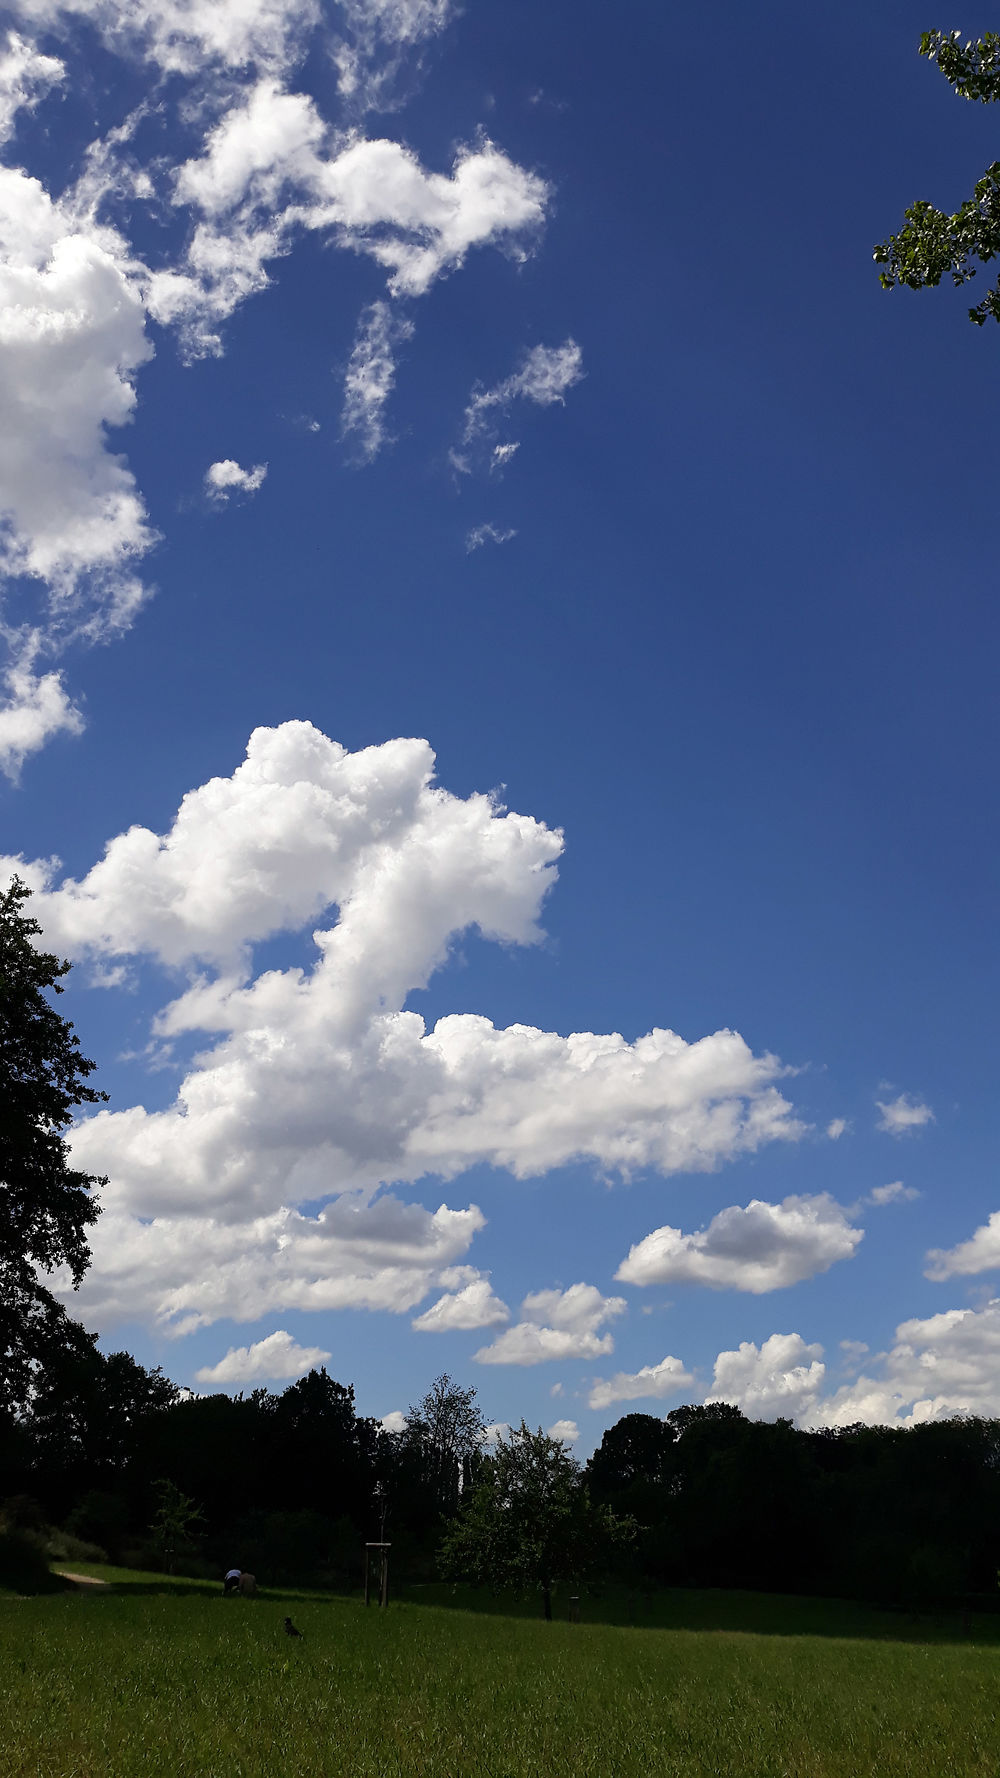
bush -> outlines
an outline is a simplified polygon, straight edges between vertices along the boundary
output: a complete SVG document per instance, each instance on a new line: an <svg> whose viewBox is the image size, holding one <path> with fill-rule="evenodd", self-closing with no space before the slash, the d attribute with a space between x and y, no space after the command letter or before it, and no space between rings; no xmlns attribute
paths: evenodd
<svg viewBox="0 0 1000 1778"><path fill-rule="evenodd" d="M43 1548L49 1559L62 1562L108 1563L108 1553L102 1546L76 1536L65 1530L52 1529L43 1540Z"/></svg>
<svg viewBox="0 0 1000 1778"><path fill-rule="evenodd" d="M65 1590L66 1584L61 1578L51 1573L43 1550L36 1537L22 1532L3 1530L0 1534L0 1587L27 1595Z"/></svg>

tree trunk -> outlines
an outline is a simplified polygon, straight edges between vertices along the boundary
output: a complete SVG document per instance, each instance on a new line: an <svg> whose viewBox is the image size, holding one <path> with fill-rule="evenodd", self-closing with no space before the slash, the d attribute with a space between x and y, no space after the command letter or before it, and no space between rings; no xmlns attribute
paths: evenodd
<svg viewBox="0 0 1000 1778"><path fill-rule="evenodd" d="M551 1587L549 1582L542 1582L544 1620L548 1622L552 1622L552 1608Z"/></svg>

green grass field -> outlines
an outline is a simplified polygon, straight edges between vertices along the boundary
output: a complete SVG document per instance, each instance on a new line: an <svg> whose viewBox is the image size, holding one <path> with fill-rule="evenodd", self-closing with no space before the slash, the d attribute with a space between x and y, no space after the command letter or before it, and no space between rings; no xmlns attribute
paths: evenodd
<svg viewBox="0 0 1000 1778"><path fill-rule="evenodd" d="M433 1778L559 1778L708 1774L747 1778L881 1778L1000 1773L1000 1649L987 1622L967 1641L946 1625L918 1624L844 1605L740 1595L681 1593L661 1595L644 1611L659 1624L546 1623L512 1611L495 1613L424 1602L428 1589L381 1613L352 1600L281 1591L249 1603L195 1582L93 1569L113 1581L112 1590L22 1599L0 1594L0 1773L3 1778L134 1778L146 1773L182 1778L372 1778L403 1774ZM637 1607L623 1596L598 1608L608 1617ZM306 1634L300 1643L282 1634L286 1610Z"/></svg>

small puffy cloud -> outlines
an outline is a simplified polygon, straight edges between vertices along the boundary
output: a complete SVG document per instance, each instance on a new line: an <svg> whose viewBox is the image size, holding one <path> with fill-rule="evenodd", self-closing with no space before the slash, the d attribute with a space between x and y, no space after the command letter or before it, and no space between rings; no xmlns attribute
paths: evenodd
<svg viewBox="0 0 1000 1778"><path fill-rule="evenodd" d="M440 1332L476 1330L502 1324L510 1319L510 1310L493 1292L487 1278L478 1278L457 1292L445 1294L424 1313L413 1321L412 1325L416 1331Z"/></svg>
<svg viewBox="0 0 1000 1778"><path fill-rule="evenodd" d="M842 1117L838 1117L831 1120L826 1128L826 1134L828 1139L836 1141L845 1133L848 1127L848 1123L846 1119Z"/></svg>
<svg viewBox="0 0 1000 1778"><path fill-rule="evenodd" d="M382 1418L380 1424L387 1433L399 1435L406 1431L408 1424L406 1416L401 1410L393 1410Z"/></svg>
<svg viewBox="0 0 1000 1778"><path fill-rule="evenodd" d="M520 447L519 441L508 441L493 447L490 460L490 473L502 473Z"/></svg>
<svg viewBox="0 0 1000 1778"><path fill-rule="evenodd" d="M944 1281L955 1276L969 1276L1000 1268L1000 1210L990 1214L986 1223L977 1228L972 1237L950 1249L932 1249L927 1254L926 1277L936 1281Z"/></svg>
<svg viewBox="0 0 1000 1778"><path fill-rule="evenodd" d="M15 783L25 759L58 733L77 734L83 729L83 716L68 696L60 673L52 671L38 675L33 666L33 650L29 644L3 675L5 698L0 704L0 770Z"/></svg>
<svg viewBox="0 0 1000 1778"><path fill-rule="evenodd" d="M668 1397L692 1385L693 1378L679 1359L668 1355L659 1364L642 1367L637 1373L619 1372L610 1379L595 1379L588 1397L588 1406L593 1409L604 1409L617 1402Z"/></svg>
<svg viewBox="0 0 1000 1778"><path fill-rule="evenodd" d="M566 1444L573 1444L578 1440L580 1435L578 1425L575 1421L568 1419L560 1419L548 1428L547 1435L550 1438Z"/></svg>
<svg viewBox="0 0 1000 1778"><path fill-rule="evenodd" d="M873 1188L866 1201L875 1206L881 1207L892 1203L918 1200L921 1195L917 1188L907 1186L901 1181L895 1181Z"/></svg>
<svg viewBox="0 0 1000 1778"><path fill-rule="evenodd" d="M564 403L567 391L583 377L581 348L571 338L561 346L552 348L539 345L527 352L517 370L492 388L474 390L466 408L459 447L450 453L453 467L462 474L471 470L476 448L489 445L488 465L492 471L503 467L519 446L515 443L493 444L495 418L508 410L515 401L525 400L537 406L546 407Z"/></svg>
<svg viewBox="0 0 1000 1778"><path fill-rule="evenodd" d="M341 426L342 436L354 441L362 462L372 461L385 441L384 411L394 385L396 372L395 347L413 335L413 324L393 311L387 300L373 302L363 313L344 379L344 401Z"/></svg>
<svg viewBox="0 0 1000 1778"><path fill-rule="evenodd" d="M482 1442L487 1449L494 1447L508 1437L512 1430L510 1424L505 1422L495 1422L486 1426L483 1431Z"/></svg>
<svg viewBox="0 0 1000 1778"><path fill-rule="evenodd" d="M789 1286L826 1270L837 1261L851 1257L864 1233L851 1225L844 1209L826 1193L813 1196L791 1196L777 1206L756 1199L744 1208L732 1206L717 1214L706 1229L687 1236L669 1225L654 1231L632 1249L615 1274L618 1281L641 1285L687 1282L759 1293Z"/></svg>
<svg viewBox="0 0 1000 1778"><path fill-rule="evenodd" d="M503 529L488 522L471 529L466 536L466 553L472 553L488 542L499 545L511 540L518 534L515 528Z"/></svg>
<svg viewBox="0 0 1000 1778"><path fill-rule="evenodd" d="M716 1361L712 1387L705 1399L709 1402L726 1402L740 1407L749 1418L769 1420L781 1417L800 1418L808 1416L816 1406L825 1375L821 1345L806 1343L797 1333L772 1335L759 1347L752 1342L742 1342L736 1350L720 1352Z"/></svg>
<svg viewBox="0 0 1000 1778"><path fill-rule="evenodd" d="M475 1360L488 1364L511 1364L529 1366L555 1359L586 1358L604 1355L614 1350L611 1333L598 1333L603 1324L624 1312L626 1305L623 1298L605 1298L595 1286L579 1283L566 1290L545 1290L526 1296L521 1307L521 1320L502 1334L493 1344L476 1352Z"/></svg>
<svg viewBox="0 0 1000 1778"><path fill-rule="evenodd" d="M255 493L262 485L267 473L267 464L259 464L250 469L244 469L234 459L222 459L211 464L205 475L205 485L210 496L217 501L225 501L234 493Z"/></svg>
<svg viewBox="0 0 1000 1778"><path fill-rule="evenodd" d="M902 1092L896 1099L889 1102L876 1101L880 1115L876 1126L879 1130L894 1136L904 1136L934 1121L933 1110L927 1105Z"/></svg>
<svg viewBox="0 0 1000 1778"><path fill-rule="evenodd" d="M247 1347L231 1348L216 1365L201 1368L195 1373L197 1382L210 1385L241 1384L297 1378L329 1359L330 1352L318 1347L300 1347L288 1332L279 1330Z"/></svg>

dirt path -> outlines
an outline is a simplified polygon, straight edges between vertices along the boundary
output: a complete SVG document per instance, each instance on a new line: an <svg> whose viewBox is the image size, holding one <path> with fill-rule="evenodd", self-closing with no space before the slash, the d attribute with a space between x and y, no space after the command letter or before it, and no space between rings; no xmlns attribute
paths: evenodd
<svg viewBox="0 0 1000 1778"><path fill-rule="evenodd" d="M66 1570L54 1569L53 1572L70 1581L75 1585L86 1589L99 1590L110 1590L110 1583L100 1578L89 1576Z"/></svg>

